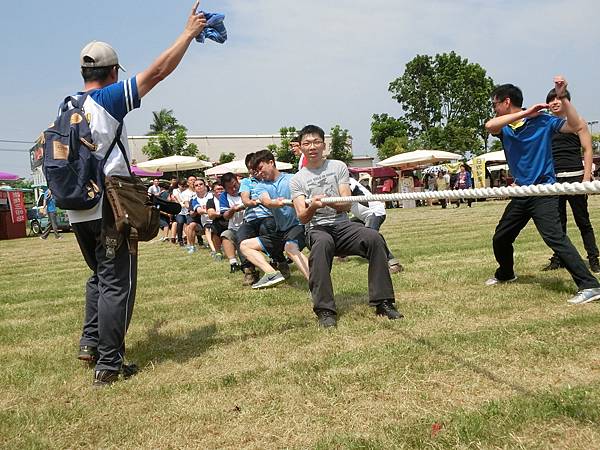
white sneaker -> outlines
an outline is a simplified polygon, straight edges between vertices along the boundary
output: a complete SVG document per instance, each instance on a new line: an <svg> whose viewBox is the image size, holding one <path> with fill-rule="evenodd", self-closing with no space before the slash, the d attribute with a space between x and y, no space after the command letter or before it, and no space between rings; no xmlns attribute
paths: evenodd
<svg viewBox="0 0 600 450"><path fill-rule="evenodd" d="M510 283L516 281L518 277L514 276L513 278L506 280L500 280L495 277L490 278L484 282L486 286L491 286L499 284L508 283Z"/></svg>
<svg viewBox="0 0 600 450"><path fill-rule="evenodd" d="M573 297L566 302L573 305L585 304L599 299L600 299L600 288L587 288L589 289L584 289L580 291Z"/></svg>
<svg viewBox="0 0 600 450"><path fill-rule="evenodd" d="M273 286L280 283L285 281L285 279L279 271L274 272L269 274L265 274L260 280L252 285L252 289L259 289L268 287Z"/></svg>

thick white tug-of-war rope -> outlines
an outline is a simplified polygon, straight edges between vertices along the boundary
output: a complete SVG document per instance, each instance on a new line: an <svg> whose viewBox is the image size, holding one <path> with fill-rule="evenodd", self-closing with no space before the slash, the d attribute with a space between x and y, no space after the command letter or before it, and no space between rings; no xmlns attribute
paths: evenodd
<svg viewBox="0 0 600 450"><path fill-rule="evenodd" d="M414 192L410 193L375 194L363 196L339 197L327 197L322 199L322 203L347 203L377 201L385 202L390 201L411 200L440 199L482 198L543 196L564 195L575 195L595 193L600 193L600 181L593 181L589 182L561 183L536 185L465 189L437 191ZM288 199L285 204L293 204Z"/></svg>

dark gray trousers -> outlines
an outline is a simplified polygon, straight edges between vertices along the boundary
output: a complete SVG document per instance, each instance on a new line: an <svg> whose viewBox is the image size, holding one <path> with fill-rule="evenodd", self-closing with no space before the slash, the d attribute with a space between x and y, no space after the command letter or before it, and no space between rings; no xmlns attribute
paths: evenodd
<svg viewBox="0 0 600 450"><path fill-rule="evenodd" d="M386 300L394 303L394 292L388 267L386 245L382 236L376 231L357 223L348 221L344 223L331 226L313 226L307 234L307 241L310 247L309 266L309 287L313 301L315 313L326 310L336 313L331 275L332 263L335 255L341 256L358 255L369 260L368 277L369 305L376 306Z"/></svg>
<svg viewBox="0 0 600 450"><path fill-rule="evenodd" d="M593 228L589 217L587 195L576 195L568 196L564 195L559 197L558 209L562 228L565 233L567 232L567 212L566 205L568 201L571 208L575 222L580 232L587 255L587 259L594 258L598 258L599 252L596 241ZM581 182L584 176L575 176L577 177L559 178L558 182Z"/></svg>
<svg viewBox="0 0 600 450"><path fill-rule="evenodd" d="M98 351L96 370L119 370L124 362L125 348L125 336L131 319L135 298L137 275L137 254L131 256L127 238L116 251L113 258L107 257L105 248L101 240L102 219L92 221L72 224L83 257L93 273L86 284L86 293L85 316L80 344L96 347Z"/></svg>
<svg viewBox="0 0 600 450"><path fill-rule="evenodd" d="M496 278L500 280L508 280L514 277L514 271L513 244L520 232L532 218L538 231L547 245L558 255L579 289L591 288L600 286L597 279L592 275L574 246L562 229L558 211L558 196L546 196L544 197L531 197L513 198L507 206L501 219L497 226L493 239L493 247L495 256L499 266L495 274Z"/></svg>

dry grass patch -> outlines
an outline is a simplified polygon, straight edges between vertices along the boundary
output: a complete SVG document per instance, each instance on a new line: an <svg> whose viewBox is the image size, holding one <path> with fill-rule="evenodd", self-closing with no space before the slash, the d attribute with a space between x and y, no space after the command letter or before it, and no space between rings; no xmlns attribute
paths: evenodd
<svg viewBox="0 0 600 450"><path fill-rule="evenodd" d="M600 447L598 432L600 351L596 349L600 316L598 304L570 308L564 301L576 290L566 271L540 272L550 254L531 224L525 229L516 244L516 268L520 282L486 289L482 284L495 270L490 238L506 203L492 200L457 209L424 208L390 211L382 233L407 270L393 279L399 308L407 317L397 323L375 317L366 300L367 266L359 257L333 267L333 280L340 313L338 329L327 331L317 329L305 281L296 273L287 285L258 292L242 287L240 274L228 275L227 263L214 263L204 250L190 256L171 244L143 243L140 247L138 295L128 339L128 356L144 369L133 379L98 392L90 389L91 371L74 359L83 313L83 286L88 274L71 233L60 241L32 239L0 242L0 259L12 262L0 268L0 446L14 448L413 448L539 448ZM600 198L590 197L592 220L600 220ZM581 238L572 234L572 239L581 251Z"/></svg>

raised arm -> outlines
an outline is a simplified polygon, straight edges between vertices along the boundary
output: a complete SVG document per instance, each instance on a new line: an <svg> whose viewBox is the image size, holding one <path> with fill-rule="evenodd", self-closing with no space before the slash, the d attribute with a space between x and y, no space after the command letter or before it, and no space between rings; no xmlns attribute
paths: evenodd
<svg viewBox="0 0 600 450"><path fill-rule="evenodd" d="M521 110L516 112L495 117L487 121L485 125L486 131L493 135L499 134L503 127L512 123L528 117L534 117L539 115L541 110L545 109L549 106L545 103L540 103L532 106L525 110Z"/></svg>
<svg viewBox="0 0 600 450"><path fill-rule="evenodd" d="M173 72L180 62L193 39L203 30L206 25L206 19L203 14L197 14L196 12L199 5L199 0L197 0L192 9L184 30L174 43L166 50L145 70L136 76L136 80L139 96L140 98L144 96L160 82Z"/></svg>
<svg viewBox="0 0 600 450"><path fill-rule="evenodd" d="M578 134L585 129L587 130L587 125L579 115L574 107L565 95L568 83L561 75L554 77L555 90L557 98L561 99L562 107L566 117L566 121L559 131L562 133L573 133Z"/></svg>

